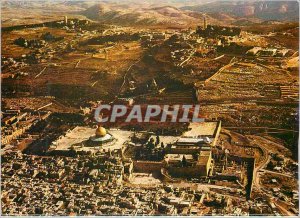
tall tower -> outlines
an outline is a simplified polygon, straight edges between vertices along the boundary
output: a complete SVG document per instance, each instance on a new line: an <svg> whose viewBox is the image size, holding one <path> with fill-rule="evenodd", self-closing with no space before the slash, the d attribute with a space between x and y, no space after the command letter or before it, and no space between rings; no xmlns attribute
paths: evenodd
<svg viewBox="0 0 300 218"><path fill-rule="evenodd" d="M105 60L108 60L108 50L106 49L104 49Z"/></svg>
<svg viewBox="0 0 300 218"><path fill-rule="evenodd" d="M67 25L68 24L68 20L67 16L64 16L64 24Z"/></svg>
<svg viewBox="0 0 300 218"><path fill-rule="evenodd" d="M204 30L207 29L207 25L206 16L204 14L203 19L203 28Z"/></svg>

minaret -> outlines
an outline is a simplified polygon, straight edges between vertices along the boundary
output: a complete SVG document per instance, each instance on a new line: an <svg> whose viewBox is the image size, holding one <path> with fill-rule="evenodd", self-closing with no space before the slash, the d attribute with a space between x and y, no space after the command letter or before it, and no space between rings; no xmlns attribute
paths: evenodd
<svg viewBox="0 0 300 218"><path fill-rule="evenodd" d="M206 16L204 14L203 19L203 28L204 30L208 28L207 27Z"/></svg>
<svg viewBox="0 0 300 218"><path fill-rule="evenodd" d="M108 60L108 51L109 50L105 49L104 48L105 60Z"/></svg>
<svg viewBox="0 0 300 218"><path fill-rule="evenodd" d="M64 16L64 24L67 25L68 24L68 20L67 16Z"/></svg>

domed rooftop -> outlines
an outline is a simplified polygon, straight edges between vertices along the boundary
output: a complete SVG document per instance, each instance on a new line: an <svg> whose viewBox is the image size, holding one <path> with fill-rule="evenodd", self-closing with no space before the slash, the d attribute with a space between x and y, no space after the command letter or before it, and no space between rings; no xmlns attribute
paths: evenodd
<svg viewBox="0 0 300 218"><path fill-rule="evenodd" d="M98 126L95 132L95 135L91 136L87 141L86 146L90 146L94 147L99 146L108 146L112 144L115 139L104 127Z"/></svg>
<svg viewBox="0 0 300 218"><path fill-rule="evenodd" d="M103 127L99 126L96 130L95 133L96 137L104 137L107 133L106 129Z"/></svg>

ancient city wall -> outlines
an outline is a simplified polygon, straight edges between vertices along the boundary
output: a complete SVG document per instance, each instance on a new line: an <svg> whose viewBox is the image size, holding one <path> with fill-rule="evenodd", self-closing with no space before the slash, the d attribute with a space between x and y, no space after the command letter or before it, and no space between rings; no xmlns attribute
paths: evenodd
<svg viewBox="0 0 300 218"><path fill-rule="evenodd" d="M134 161L133 164L133 171L136 172L147 173L160 172L162 167L163 167L163 163L162 162L146 161Z"/></svg>
<svg viewBox="0 0 300 218"><path fill-rule="evenodd" d="M168 171L171 176L178 177L193 177L197 178L205 176L207 176L207 169L205 165L199 165L201 166L193 167L170 167L169 166Z"/></svg>

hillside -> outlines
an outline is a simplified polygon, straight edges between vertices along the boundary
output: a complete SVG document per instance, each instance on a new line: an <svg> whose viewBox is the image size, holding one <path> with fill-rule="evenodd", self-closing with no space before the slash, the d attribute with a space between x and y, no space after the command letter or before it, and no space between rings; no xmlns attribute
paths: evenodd
<svg viewBox="0 0 300 218"><path fill-rule="evenodd" d="M156 25L161 24L166 25L189 26L193 26L201 24L203 17L203 13L196 12L190 11L184 11L172 6L154 7L126 7L118 5L101 3L93 6L84 11L82 15L86 16L87 18L102 22L105 22L122 25ZM210 23L217 24L221 24L224 22L213 16L206 15ZM223 21L231 20L232 18L228 16ZM219 14L215 14L216 17L220 16Z"/></svg>
<svg viewBox="0 0 300 218"><path fill-rule="evenodd" d="M201 5L191 6L187 6L180 8L184 10L188 10L205 13L212 13L219 12L234 15L232 16L258 18L264 20L275 20L290 21L294 21L298 20L299 14L299 7L297 1L220 1L216 2L213 2Z"/></svg>

